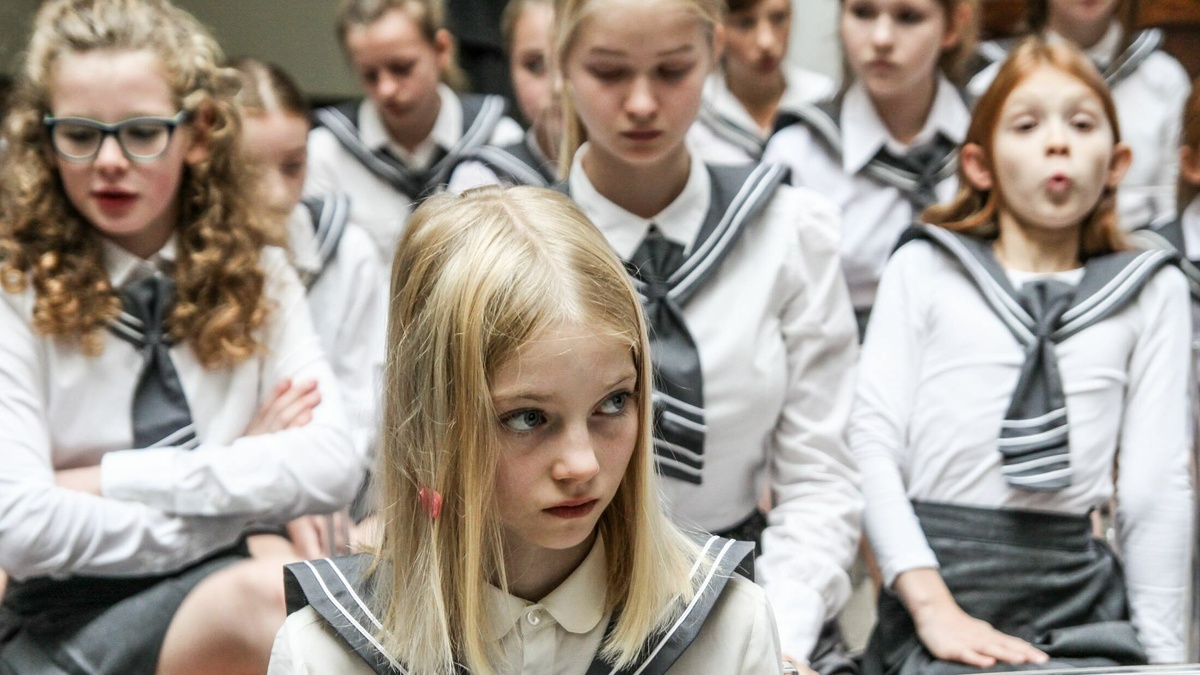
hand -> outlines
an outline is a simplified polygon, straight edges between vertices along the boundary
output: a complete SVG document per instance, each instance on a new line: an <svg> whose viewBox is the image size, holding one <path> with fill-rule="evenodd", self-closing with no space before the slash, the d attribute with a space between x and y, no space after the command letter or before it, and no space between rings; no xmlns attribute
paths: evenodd
<svg viewBox="0 0 1200 675"><path fill-rule="evenodd" d="M333 555L341 555L349 551L350 520L347 512L343 510L332 514L303 516L288 523L286 528L297 555L303 559L321 558Z"/></svg>
<svg viewBox="0 0 1200 675"><path fill-rule="evenodd" d="M312 411L320 402L320 394L315 380L308 380L293 384L290 378L284 378L276 386L268 400L262 405L251 422L244 435L249 436L271 433L304 426L312 419Z"/></svg>
<svg viewBox="0 0 1200 675"><path fill-rule="evenodd" d="M61 470L55 472L55 483L60 487L101 497L100 466L95 466Z"/></svg>
<svg viewBox="0 0 1200 675"><path fill-rule="evenodd" d="M1048 656L1025 641L997 630L988 623L970 616L955 603L929 607L914 616L919 639L932 654L939 659L964 663L979 668L989 668L1000 662L1009 664L1046 663Z"/></svg>
<svg viewBox="0 0 1200 675"><path fill-rule="evenodd" d="M818 673L807 665L791 656L784 653L783 658L786 673L791 673L791 671L786 670L786 666L790 666L794 670L797 675L818 675Z"/></svg>

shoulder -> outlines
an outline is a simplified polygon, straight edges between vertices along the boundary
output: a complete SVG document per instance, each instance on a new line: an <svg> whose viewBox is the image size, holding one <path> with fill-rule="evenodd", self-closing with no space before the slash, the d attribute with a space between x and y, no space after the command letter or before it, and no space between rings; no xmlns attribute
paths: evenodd
<svg viewBox="0 0 1200 675"><path fill-rule="evenodd" d="M314 161L328 160L342 152L342 147L333 132L321 125L310 130L308 137L308 159L310 168Z"/></svg>
<svg viewBox="0 0 1200 675"><path fill-rule="evenodd" d="M1175 58L1160 49L1150 54L1137 70L1138 76L1146 81L1148 85L1165 94L1184 97L1191 86L1191 82L1186 70Z"/></svg>
<svg viewBox="0 0 1200 675"><path fill-rule="evenodd" d="M761 587L735 574L729 580L705 621L695 640L671 669L670 673L760 673L780 673L782 660L777 629L773 613L765 593Z"/></svg>
<svg viewBox="0 0 1200 675"><path fill-rule="evenodd" d="M504 116L497 123L488 142L493 145L505 146L522 141L524 137L524 131L516 121L510 117Z"/></svg>
<svg viewBox="0 0 1200 675"><path fill-rule="evenodd" d="M832 247L835 251L840 244L841 228L841 213L836 204L816 191L805 187L783 185L778 188L763 217L770 223L776 223L794 231L801 245L806 248L813 247L823 250Z"/></svg>
<svg viewBox="0 0 1200 675"><path fill-rule="evenodd" d="M347 675L368 674L372 672L369 667L345 642L340 639L324 619L310 606L289 615L277 636L271 655L270 673L280 675L287 673L342 673Z"/></svg>

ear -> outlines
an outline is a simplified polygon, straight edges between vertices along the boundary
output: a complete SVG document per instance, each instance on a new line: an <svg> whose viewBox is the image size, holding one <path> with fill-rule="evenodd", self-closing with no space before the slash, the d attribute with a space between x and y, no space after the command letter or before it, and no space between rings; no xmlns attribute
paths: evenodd
<svg viewBox="0 0 1200 675"><path fill-rule="evenodd" d="M715 68L717 64L721 63L724 51L726 38L724 23L717 23L714 27L712 44L713 66Z"/></svg>
<svg viewBox="0 0 1200 675"><path fill-rule="evenodd" d="M1121 181L1127 172L1132 162L1132 151L1129 145L1122 143L1117 143L1114 148L1107 176L1105 183L1107 187L1115 189Z"/></svg>
<svg viewBox="0 0 1200 675"><path fill-rule="evenodd" d="M438 67L440 71L444 71L450 67L453 54L453 48L454 44L453 37L447 29L437 29L439 30L435 33L433 46L435 51Z"/></svg>
<svg viewBox="0 0 1200 675"><path fill-rule="evenodd" d="M1200 186L1200 151L1196 148L1185 146L1179 148L1180 162L1180 176L1189 183L1195 185Z"/></svg>
<svg viewBox="0 0 1200 675"><path fill-rule="evenodd" d="M196 112L189 126L190 136L188 140L189 145L184 155L184 162L190 166L194 166L209 158L209 140L213 123L213 113L210 105L203 105Z"/></svg>
<svg viewBox="0 0 1200 675"><path fill-rule="evenodd" d="M975 189L983 191L991 190L993 186L993 177L982 147L974 143L967 143L961 148L959 161L965 177Z"/></svg>
<svg viewBox="0 0 1200 675"><path fill-rule="evenodd" d="M955 7L953 14L947 17L947 27L940 41L940 47L943 52L956 46L960 43L964 29L973 21L974 10L971 2L958 2Z"/></svg>

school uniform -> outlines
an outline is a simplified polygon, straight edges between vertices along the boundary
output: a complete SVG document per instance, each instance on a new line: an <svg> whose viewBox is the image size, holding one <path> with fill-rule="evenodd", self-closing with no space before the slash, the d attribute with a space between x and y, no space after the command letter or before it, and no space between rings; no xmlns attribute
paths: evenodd
<svg viewBox="0 0 1200 675"><path fill-rule="evenodd" d="M390 138L375 104L367 99L316 111L314 116L317 127L310 132L308 151L308 172L304 191L306 195L347 194L351 199L351 221L361 226L374 241L384 262L390 263L397 242L414 205L446 183L459 155L484 144L506 145L520 140L523 132L516 122L505 116L503 99L498 96L457 95L446 85L437 88L442 106L429 137L411 153Z"/></svg>
<svg viewBox="0 0 1200 675"><path fill-rule="evenodd" d="M769 474L775 504L761 533L762 556L757 561L757 579L778 602L776 608L784 652L804 659L812 650L823 623L836 615L850 594L847 568L857 547L861 502L856 471L847 454L842 435L850 401L856 349L853 322L837 259L837 214L833 206L813 193L783 185L783 169L774 166L714 167L693 158L684 191L662 211L648 220L632 214L597 192L581 166L587 144L577 152L566 186L572 198L631 267L648 316L656 374L656 455L667 509L677 522L715 532L731 531L760 516L757 507L764 480ZM665 244L678 250L684 261L663 281L644 276L655 263L639 260L649 247Z"/></svg>
<svg viewBox="0 0 1200 675"><path fill-rule="evenodd" d="M1189 77L1178 61L1160 49L1164 40L1161 31L1153 29L1138 32L1126 48L1121 48L1124 32L1119 22L1114 21L1103 38L1085 53L1096 65L1109 85L1118 115L1122 141L1133 149L1133 161L1118 190L1118 208L1122 228L1129 231L1174 212L1181 116L1191 85ZM991 43L979 52L995 62L970 81L967 90L974 99L980 97L991 83L1013 43ZM1045 36L1049 42L1067 40L1051 31Z"/></svg>
<svg viewBox="0 0 1200 675"><path fill-rule="evenodd" d="M0 442L6 457L0 465L0 532L0 567L12 577L0 614L0 668L23 672L153 673L168 623L188 592L208 574L247 555L239 542L249 520L279 524L304 514L336 511L352 498L365 462L349 437L336 381L313 333L304 292L280 251L268 248L262 256L271 315L261 331L263 349L236 366L210 370L202 366L189 345L158 341L156 325L136 315L134 296L149 288L166 288L163 274L176 260L174 239L146 261L105 240L104 264L112 284L128 297L125 311L102 336L103 353L88 357L74 344L41 336L32 328L34 290L0 295ZM243 436L257 410L282 378L317 380L323 400L305 427L263 435ZM54 486L55 470L99 465L102 498ZM165 294L153 301L161 314L170 303Z"/></svg>
<svg viewBox="0 0 1200 675"><path fill-rule="evenodd" d="M364 231L349 221L350 201L342 195L319 199L309 198L297 205L287 223L288 244L294 267L305 287L315 329L339 383L355 442L362 457L371 456L377 434L380 386L385 358L386 307L385 292L388 283L379 261L377 249Z"/></svg>
<svg viewBox="0 0 1200 675"><path fill-rule="evenodd" d="M851 297L862 330L875 298L876 289L885 264L899 237L929 204L951 200L956 190L957 147L964 138L971 117L959 91L945 77L939 77L934 101L923 128L907 147L892 138L864 88L858 81L850 85L844 96L827 104L806 107L780 118L780 129L767 145L763 161L779 163L790 168L792 185L807 187L834 202L842 213L840 254Z"/></svg>
<svg viewBox="0 0 1200 675"><path fill-rule="evenodd" d="M719 70L708 77L703 90L702 105L697 118L688 133L689 145L695 149L696 156L709 163L740 163L761 161L767 142L774 130L774 125L764 129L754 119L728 87L725 74ZM785 63L785 78L787 85L777 107L780 114L833 97L836 91L835 82L826 75Z"/></svg>
<svg viewBox="0 0 1200 675"><path fill-rule="evenodd" d="M371 561L367 556L300 563L288 567L289 611L293 612L275 638L268 674L343 673L347 675L396 672L403 659L385 652L374 638L379 611L363 573ZM733 571L739 560L749 554L753 546L719 539L707 549L718 561L681 626L671 634L650 636L642 661L619 673L745 675L781 672L781 656L771 609L762 590ZM500 673L579 675L613 670L596 655L613 616L606 608L608 575L603 538L598 537L589 554L571 575L539 602L530 602L489 586L490 621L480 629L484 638L501 644Z"/></svg>
<svg viewBox="0 0 1200 675"><path fill-rule="evenodd" d="M1192 533L1192 496L1188 466L1189 337L1185 281L1162 251L1095 256L1081 269L1044 275L1005 270L994 260L989 242L927 225L925 238L902 245L886 269L863 350L849 441L862 472L867 504L865 526L888 589L902 572L937 567L965 612L1033 643L1061 664L1105 666L1183 661L1185 608ZM886 589L880 599L880 619L864 660L864 673L943 672L916 640L912 622L894 594ZM1088 514L1115 495L1119 496L1115 520L1124 573L1105 546L1092 538Z"/></svg>
<svg viewBox="0 0 1200 675"><path fill-rule="evenodd" d="M464 155L461 161L451 173L447 189L451 192L460 193L469 188L487 185L522 185L538 187L549 187L558 183L556 160L549 159L539 145L534 131L531 127L526 133L523 141L505 146L482 146Z"/></svg>

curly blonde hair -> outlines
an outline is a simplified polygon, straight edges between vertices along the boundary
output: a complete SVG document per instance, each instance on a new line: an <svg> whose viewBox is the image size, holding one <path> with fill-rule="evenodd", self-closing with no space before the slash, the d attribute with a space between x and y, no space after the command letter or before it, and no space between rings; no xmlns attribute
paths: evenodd
<svg viewBox="0 0 1200 675"><path fill-rule="evenodd" d="M163 0L49 0L39 9L4 131L11 144L0 165L0 285L10 293L23 292L31 283L36 295L33 313L33 328L44 335L77 344L92 356L101 351L104 325L120 311L120 302L104 268L101 237L68 199L59 178L43 121L48 112L53 69L62 56L100 50L153 52L159 58L178 105L189 114L197 141L206 147L205 159L186 167L178 196L176 283L177 301L167 325L173 339L188 342L203 365L212 368L236 364L258 351L258 330L266 321L265 277L259 261L266 235L263 217L252 197L253 184L239 160L240 121L232 100L240 82L235 71L221 66L224 58L215 40L194 17Z"/></svg>

